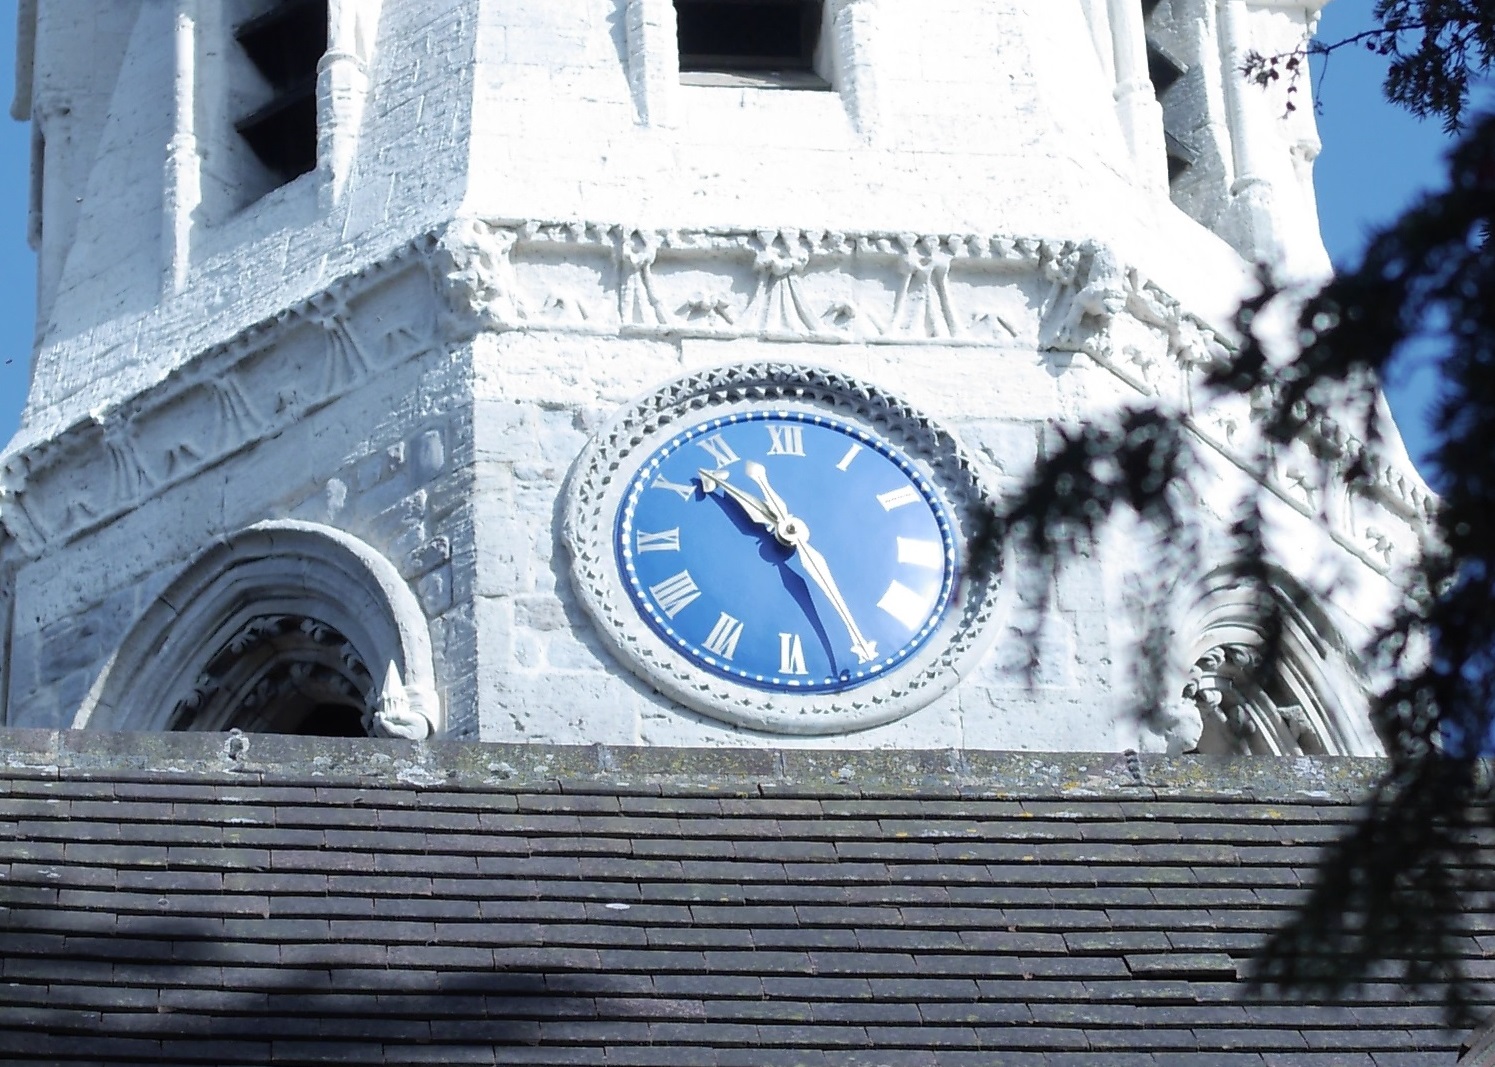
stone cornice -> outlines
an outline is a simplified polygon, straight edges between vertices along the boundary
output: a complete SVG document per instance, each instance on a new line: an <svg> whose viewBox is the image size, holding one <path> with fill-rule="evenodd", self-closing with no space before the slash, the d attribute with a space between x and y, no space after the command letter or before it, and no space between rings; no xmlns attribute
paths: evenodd
<svg viewBox="0 0 1495 1067"><path fill-rule="evenodd" d="M543 793L809 797L833 800L849 797L1010 798L1029 802L1104 797L1120 800L1179 799L1223 802L1261 800L1313 804L1356 803L1387 768L1383 759L1309 756L1281 757L1139 756L1133 753L1038 753L967 750L852 750L571 746L303 737L288 735L66 731L0 728L0 777L53 779L96 778L103 772L120 781L193 780L233 787L249 784L370 787Z"/></svg>
<svg viewBox="0 0 1495 1067"><path fill-rule="evenodd" d="M653 230L614 224L460 218L198 355L155 385L8 456L0 476L0 520L25 554L34 556L112 520L142 502L326 405L390 366L487 331L558 332L599 336L740 339L793 343L918 346L1083 353L1141 397L1176 406L1192 396L1202 371L1226 351L1219 333L1098 243L1000 235L768 229ZM1373 498L1327 504L1343 485L1311 484L1288 456L1269 482L1278 496L1307 517L1327 517L1338 543L1383 573L1414 551L1433 501L1401 465L1371 459L1378 478ZM1241 457L1255 411L1221 405L1191 419L1192 429L1227 457ZM1365 447L1326 426L1307 445L1336 479ZM287 383L275 352L307 337L320 354ZM398 313L359 315L360 303L404 286ZM1376 512L1368 521L1355 507Z"/></svg>

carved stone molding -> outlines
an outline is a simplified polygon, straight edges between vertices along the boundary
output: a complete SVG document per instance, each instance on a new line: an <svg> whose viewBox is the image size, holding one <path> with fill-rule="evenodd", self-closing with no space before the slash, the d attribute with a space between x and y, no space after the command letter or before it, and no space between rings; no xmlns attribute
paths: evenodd
<svg viewBox="0 0 1495 1067"><path fill-rule="evenodd" d="M193 360L160 384L7 457L0 473L0 517L23 553L33 556L86 532L340 397L388 367L486 331L537 331L625 337L757 339L783 343L925 345L1025 352L1040 350L1082 353L1143 397L1183 404L1199 376L1227 351L1216 331L1095 241L1051 241L1011 235L781 229L651 229L619 224L461 218ZM1412 475L1326 422L1304 444L1341 482L1325 490L1335 503L1308 499L1284 468L1268 482L1291 508L1328 521L1340 545L1383 573L1416 548L1433 501ZM1192 430L1228 458L1241 463L1258 413L1248 405L1222 404L1189 417ZM1373 492L1343 500L1342 474L1354 463L1367 463L1377 476ZM278 353L301 345L313 352L290 365ZM358 308L375 303L378 315L361 315Z"/></svg>
<svg viewBox="0 0 1495 1067"><path fill-rule="evenodd" d="M190 692L177 702L171 714L171 729L276 731L300 727L306 715L322 705L362 705L373 693L373 681L367 665L347 638L333 628L305 615L271 615L251 617L212 654Z"/></svg>
<svg viewBox="0 0 1495 1067"><path fill-rule="evenodd" d="M559 329L584 332L770 339L824 343L953 344L988 346L1001 342L1080 351L1128 306L1127 277L1111 252L1092 242L1054 242L998 235L847 232L790 228L747 230L649 230L616 225L492 221L467 218L452 222L438 242L433 265L457 329Z"/></svg>
<svg viewBox="0 0 1495 1067"><path fill-rule="evenodd" d="M322 733L316 717L330 707L358 711L360 728L371 736L421 739L431 735L431 722L413 711L394 663L389 664L381 686L354 643L333 626L307 615L266 615L249 618L211 655L190 691L173 707L169 724L172 730Z"/></svg>
<svg viewBox="0 0 1495 1067"><path fill-rule="evenodd" d="M360 386L374 374L439 347L436 298L431 291L425 255L433 242L424 239L409 244L388 258L206 351L164 381L107 410L96 411L59 434L8 455L0 472L0 520L25 555L39 556L51 545L64 543L119 516L230 455L278 433L301 418ZM357 305L390 294L379 316L360 316Z"/></svg>
<svg viewBox="0 0 1495 1067"><path fill-rule="evenodd" d="M1225 749L1243 754L1325 754L1331 747L1315 726L1304 701L1312 699L1313 694L1291 694L1279 679L1265 676L1261 651L1246 644L1226 643L1207 650L1194 664L1181 696L1197 708L1204 723L1205 738L1200 749L1220 747L1208 741L1210 734L1225 738ZM1273 664L1272 673L1282 675L1284 664Z"/></svg>
<svg viewBox="0 0 1495 1067"><path fill-rule="evenodd" d="M330 528L302 522L276 521L250 526L206 550L184 568L132 625L78 710L74 729L289 729L318 704L360 708L366 730L378 736L423 737L440 732L444 719L436 689L429 631L418 602L393 565L360 540Z"/></svg>

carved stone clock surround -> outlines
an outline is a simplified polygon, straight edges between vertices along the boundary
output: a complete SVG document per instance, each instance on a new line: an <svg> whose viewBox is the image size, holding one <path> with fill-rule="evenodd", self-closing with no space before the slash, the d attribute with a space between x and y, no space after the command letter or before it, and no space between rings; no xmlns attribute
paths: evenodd
<svg viewBox="0 0 1495 1067"><path fill-rule="evenodd" d="M875 386L834 370L788 363L766 362L705 369L667 383L627 407L595 436L578 462L568 488L564 535L572 560L572 576L581 601L620 660L642 678L690 708L737 725L766 732L817 735L879 726L915 711L955 685L963 673L987 647L1007 603L1000 574L969 575L963 594L924 648L886 676L844 693L794 695L752 688L707 671L661 640L638 615L622 582L615 555L615 520L627 483L656 446L687 425L731 411L780 405L821 411L858 424L893 442L918 465L945 497L962 543L973 535L988 495L977 467L953 436L926 416Z"/></svg>

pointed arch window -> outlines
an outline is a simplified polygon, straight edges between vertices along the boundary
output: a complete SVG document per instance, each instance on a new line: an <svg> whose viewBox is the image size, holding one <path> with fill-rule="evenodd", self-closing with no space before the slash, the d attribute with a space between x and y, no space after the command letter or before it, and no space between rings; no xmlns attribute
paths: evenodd
<svg viewBox="0 0 1495 1067"><path fill-rule="evenodd" d="M252 525L208 549L186 566L132 626L72 722L75 729L204 730L421 738L440 733L445 719L436 688L427 622L415 597L392 564L366 544L342 532L309 523L279 520Z"/></svg>

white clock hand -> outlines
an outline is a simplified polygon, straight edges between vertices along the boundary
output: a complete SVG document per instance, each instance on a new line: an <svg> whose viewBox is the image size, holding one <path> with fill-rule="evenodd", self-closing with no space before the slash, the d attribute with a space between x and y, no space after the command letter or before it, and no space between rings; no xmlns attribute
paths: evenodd
<svg viewBox="0 0 1495 1067"><path fill-rule="evenodd" d="M877 659L875 643L867 641L861 632L823 556L809 544L810 531L802 521L793 516L780 496L772 489L763 465L749 461L744 463L743 470L762 492L766 508L777 520L772 528L779 541L797 551L808 574L830 602L843 623L852 641L852 650L862 664Z"/></svg>
<svg viewBox="0 0 1495 1067"><path fill-rule="evenodd" d="M807 572L831 603L844 625L852 641L852 650L857 656L860 663L870 662L878 658L875 643L867 641L859 629L847 603L840 592L824 557L808 543L808 531L793 543Z"/></svg>
<svg viewBox="0 0 1495 1067"><path fill-rule="evenodd" d="M761 464L754 461L746 461L743 465L743 471L757 486L762 493L764 503L780 525L785 527L795 521L785 503L769 484L766 470Z"/></svg>
<svg viewBox="0 0 1495 1067"><path fill-rule="evenodd" d="M737 502L752 520L773 531L777 528L778 520L771 510L760 500L730 484L728 480L728 472L722 470L714 471L699 468L698 473L703 492L710 495L718 488L722 489L726 495Z"/></svg>

